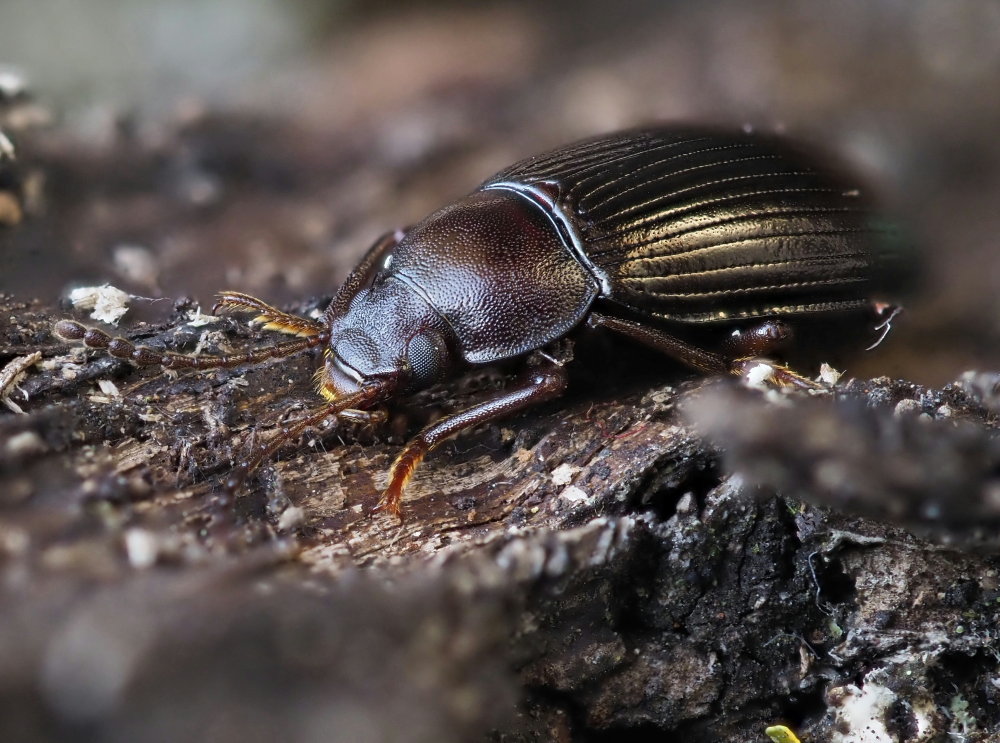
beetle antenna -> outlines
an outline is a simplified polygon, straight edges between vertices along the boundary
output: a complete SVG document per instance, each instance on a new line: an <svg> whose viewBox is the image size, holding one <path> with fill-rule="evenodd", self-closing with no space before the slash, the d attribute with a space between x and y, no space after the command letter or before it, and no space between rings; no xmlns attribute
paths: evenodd
<svg viewBox="0 0 1000 743"><path fill-rule="evenodd" d="M105 350L111 357L129 361L138 366L160 366L167 370L228 368L246 364L257 364L269 360L287 357L327 343L330 335L324 331L283 343L239 353L219 355L189 355L137 345L122 337L113 337L96 328L89 328L73 320L59 320L53 329L56 335L65 340L82 341L87 348Z"/></svg>
<svg viewBox="0 0 1000 743"><path fill-rule="evenodd" d="M272 456L288 441L297 437L309 428L318 426L327 418L352 410L367 408L378 400L382 395L384 387L372 385L367 387L363 387L356 393L339 398L330 404L300 420L282 426L280 431L269 442L259 445L248 458L239 462L233 472L227 479L224 487L232 495L255 469Z"/></svg>
<svg viewBox="0 0 1000 743"><path fill-rule="evenodd" d="M243 312L254 312L259 313L250 322L261 324L263 330L272 330L300 337L311 337L322 333L325 327L321 322L284 312L250 295L234 291L223 291L218 296L219 301L211 308L214 315L221 309Z"/></svg>

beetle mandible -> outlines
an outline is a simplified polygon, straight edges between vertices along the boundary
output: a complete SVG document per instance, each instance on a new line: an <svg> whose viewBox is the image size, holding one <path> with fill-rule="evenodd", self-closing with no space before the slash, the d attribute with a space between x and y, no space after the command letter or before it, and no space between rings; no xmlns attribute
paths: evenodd
<svg viewBox="0 0 1000 743"><path fill-rule="evenodd" d="M223 291L214 309L255 312L263 327L297 336L296 340L240 354L196 357L139 346L66 319L56 324L56 333L140 365L205 369L261 362L322 346L325 360L315 379L326 406L293 425L238 464L227 484L232 488L290 438L334 415L361 416L395 397L409 394L479 366L522 357L532 359L521 381L495 397L431 423L406 444L392 466L378 507L400 516L403 490L424 455L444 440L464 430L559 396L566 389L566 369L544 349L581 328L603 328L654 348L704 373L739 375L788 344L803 322L862 322L881 340L898 308L880 301L901 261L896 234L862 198L856 184L837 176L795 145L777 137L700 127L661 126L600 136L521 161L496 174L468 196L441 209L408 230L391 233L378 240L347 279L319 321L288 314L244 293ZM774 384L810 386L809 380L778 364Z"/></svg>

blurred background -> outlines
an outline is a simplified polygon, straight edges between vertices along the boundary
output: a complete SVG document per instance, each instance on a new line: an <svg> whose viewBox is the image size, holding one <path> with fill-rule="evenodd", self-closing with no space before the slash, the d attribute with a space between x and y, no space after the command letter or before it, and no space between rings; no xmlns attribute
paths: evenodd
<svg viewBox="0 0 1000 743"><path fill-rule="evenodd" d="M4 0L0 37L0 126L16 147L17 161L0 171L0 188L16 194L17 203L0 210L0 290L52 305L73 286L107 282L152 299L190 296L206 307L220 288L238 288L279 302L332 293L361 252L382 232L414 221L465 192L512 160L579 137L651 121L708 121L782 131L839 154L864 174L892 213L899 214L924 254L926 281L884 349L847 371L858 374L886 373L940 385L968 368L1000 368L1000 3L970 0L691 2L662 0L517 2L143 0L77 3L70 0ZM170 303L138 303L132 318L168 311Z"/></svg>

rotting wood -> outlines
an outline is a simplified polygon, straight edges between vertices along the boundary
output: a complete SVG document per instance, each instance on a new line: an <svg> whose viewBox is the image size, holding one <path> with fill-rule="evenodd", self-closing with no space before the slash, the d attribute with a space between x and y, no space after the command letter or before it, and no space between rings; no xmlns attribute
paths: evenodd
<svg viewBox="0 0 1000 743"><path fill-rule="evenodd" d="M0 414L0 489L5 603L21 606L13 620L31 623L32 648L63 641L50 602L92 634L96 617L114 634L138 620L149 634L138 660L125 677L129 685L152 683L160 696L193 684L201 666L178 649L192 643L213 658L216 673L250 692L225 669L246 662L248 646L202 628L204 619L242 630L253 644L274 642L288 618L327 629L299 637L302 653L319 652L324 632L360 632L346 606L358 606L372 640L358 640L354 664L384 657L370 643L393 648L402 674L416 656L438 677L437 702L410 699L392 675L378 675L381 693L401 696L400 720L432 719L443 740L458 740L453 731L515 730L513 700L533 719L524 736L654 726L667 730L703 730L726 742L771 723L789 699L827 707L801 731L822 735L867 692L848 683L860 673L869 694L906 672L909 685L885 691L900 705L926 699L930 709L944 709L943 682L957 686L978 719L989 719L987 680L994 657L996 559L982 545L941 547L900 529L773 495L767 484L826 503L838 501L840 491L819 489L809 473L820 461L807 426L842 427L846 484L866 465L851 458L877 418L885 436L913 425L902 399L938 413L942 458L968 450L971 435L989 452L994 414L972 394L879 380L847 386L843 404L793 397L771 404L760 394L702 381L580 394L459 439L430 457L407 493L406 522L368 514L402 438L392 430L336 429L283 453L233 501L217 487L248 435L268 436L281 418L302 415L311 404L312 357L245 370L165 375L140 371L48 339L52 310L7 299L1 311L16 320L0 345L1 361L24 351L19 338L34 337L44 358L24 381L26 415ZM374 715L381 695L361 696L340 661L325 665L320 686L334 706L349 701ZM488 393L503 377L486 377L469 385L433 390L411 406L411 417ZM93 713L104 730L125 730L159 702L124 691L110 713ZM80 662L60 651L45 661L60 671L38 704L69 704ZM179 319L132 332L145 341L192 348L198 340ZM44 656L30 650L4 671L7 688L27 689ZM291 690L264 680L262 688L276 704L268 722L291 731L302 722L281 712ZM474 703L464 726L455 727L454 701L469 693L507 699L502 709ZM417 634L447 625L466 645L439 644L432 662ZM252 662L267 678L298 662L277 646ZM232 346L260 341L258 333L229 320L219 341ZM727 476L698 428L724 443L739 476ZM518 680L485 680L470 669L496 663L516 670ZM215 695L213 703L238 715L249 714L240 696ZM986 461L970 483L990 493L992 472ZM69 708L41 718L40 729L78 714ZM803 431L781 422L790 405L801 412ZM938 519L937 539L968 536ZM875 406L875 413L851 413L851 399ZM104 394L97 383L112 378L119 394ZM953 441L946 418L965 421ZM83 585L99 590L93 600L79 599ZM211 715L196 704L195 729ZM976 670L959 671L961 658L974 659ZM399 612L413 619L408 631L398 626Z"/></svg>

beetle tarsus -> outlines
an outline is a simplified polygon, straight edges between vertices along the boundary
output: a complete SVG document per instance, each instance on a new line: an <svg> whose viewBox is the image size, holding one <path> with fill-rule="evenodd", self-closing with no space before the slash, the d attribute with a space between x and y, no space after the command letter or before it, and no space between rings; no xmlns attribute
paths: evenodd
<svg viewBox="0 0 1000 743"><path fill-rule="evenodd" d="M765 382L776 387L793 387L806 390L823 389L822 386L784 366L756 356L729 360L726 356L693 346L656 328L631 321L592 312L587 321L589 327L603 327L626 336L703 372L715 374L726 374L744 377L756 366L763 364L770 369ZM792 332L782 321L766 321L747 330L730 343L730 350L769 351L787 342Z"/></svg>
<svg viewBox="0 0 1000 743"><path fill-rule="evenodd" d="M419 436L410 442L395 460L390 470L388 484L376 506L372 509L373 513L384 511L402 520L401 498L405 487L412 478L414 472L426 455L429 449L425 440Z"/></svg>
<svg viewBox="0 0 1000 743"><path fill-rule="evenodd" d="M740 377L748 382L752 386L758 386L774 388L793 388L807 391L814 390L826 390L825 386L798 373L786 366L763 358L756 357L733 360L730 369L730 374ZM755 374L758 369L764 372L760 375Z"/></svg>

